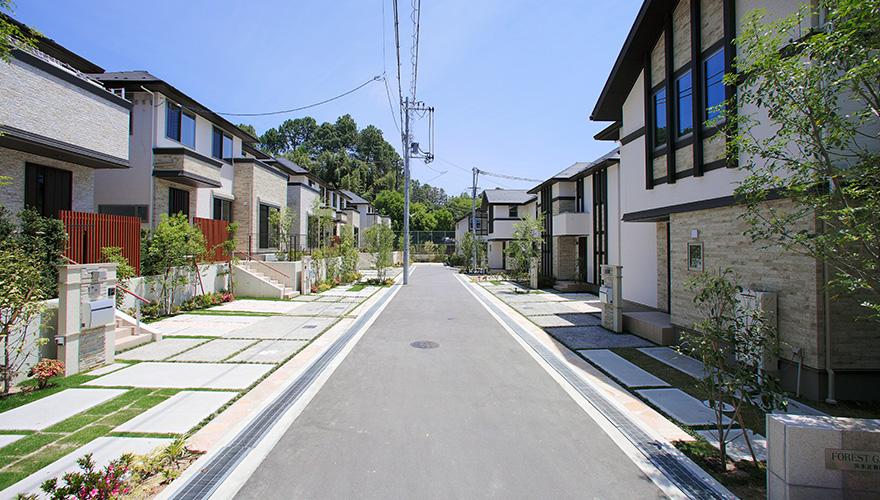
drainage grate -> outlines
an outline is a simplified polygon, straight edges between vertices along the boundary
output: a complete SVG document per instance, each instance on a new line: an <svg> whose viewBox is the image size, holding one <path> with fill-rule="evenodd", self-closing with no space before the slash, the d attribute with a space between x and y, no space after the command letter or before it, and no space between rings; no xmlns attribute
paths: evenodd
<svg viewBox="0 0 880 500"><path fill-rule="evenodd" d="M717 483L705 476L701 476L693 467L687 464L687 458L679 451L667 443L654 439L594 388L580 377L568 366L562 362L546 347L524 330L503 311L494 304L486 300L477 293L477 298L503 320L510 329L536 352L572 386L599 411L656 467L683 492L691 498L710 498L715 499L736 498L726 491L718 489Z"/></svg>
<svg viewBox="0 0 880 500"><path fill-rule="evenodd" d="M305 372L242 430L230 443L225 446L201 469L186 482L172 497L176 500L208 499L232 471L261 440L282 415L295 403L360 329L376 312L384 304L390 300L391 294L389 293L358 318L345 333L338 339L307 368Z"/></svg>
<svg viewBox="0 0 880 500"><path fill-rule="evenodd" d="M439 347L438 343L431 341L415 341L410 344L410 346L415 348L422 349L431 349Z"/></svg>

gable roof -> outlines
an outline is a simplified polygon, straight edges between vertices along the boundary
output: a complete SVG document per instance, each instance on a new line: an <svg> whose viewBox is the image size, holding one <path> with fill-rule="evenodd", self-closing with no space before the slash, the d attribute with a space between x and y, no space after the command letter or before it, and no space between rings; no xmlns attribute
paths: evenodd
<svg viewBox="0 0 880 500"><path fill-rule="evenodd" d="M622 119L622 106L644 65L644 54L653 48L663 30L666 13L673 9L678 0L644 0L640 9L614 64L597 102L590 116L592 121L614 121Z"/></svg>
<svg viewBox="0 0 880 500"><path fill-rule="evenodd" d="M495 204L512 204L519 205L528 203L536 199L536 196L525 190L497 189L483 191L482 196L484 203Z"/></svg>
<svg viewBox="0 0 880 500"><path fill-rule="evenodd" d="M543 188L550 184L558 182L569 181L575 180L595 171L597 169L614 162L619 162L619 147L591 162L577 162L536 186L528 191L529 193L536 194Z"/></svg>
<svg viewBox="0 0 880 500"><path fill-rule="evenodd" d="M349 190L339 190L351 200L353 204L369 204L370 202L362 197L353 192Z"/></svg>
<svg viewBox="0 0 880 500"><path fill-rule="evenodd" d="M108 72L89 74L90 77L102 82L109 88L121 87L129 91L139 91L143 87L149 90L161 92L169 98L188 109L205 117L227 132L237 136L244 142L254 144L260 142L257 138L242 130L224 118L176 88L167 82L144 70Z"/></svg>

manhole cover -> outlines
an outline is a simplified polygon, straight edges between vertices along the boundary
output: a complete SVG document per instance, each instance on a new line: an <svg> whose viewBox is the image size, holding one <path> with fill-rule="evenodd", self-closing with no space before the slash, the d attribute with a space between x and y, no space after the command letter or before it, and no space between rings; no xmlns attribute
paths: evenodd
<svg viewBox="0 0 880 500"><path fill-rule="evenodd" d="M438 343L431 341L426 341L416 341L411 343L410 345L415 348L422 349L430 349L439 347Z"/></svg>

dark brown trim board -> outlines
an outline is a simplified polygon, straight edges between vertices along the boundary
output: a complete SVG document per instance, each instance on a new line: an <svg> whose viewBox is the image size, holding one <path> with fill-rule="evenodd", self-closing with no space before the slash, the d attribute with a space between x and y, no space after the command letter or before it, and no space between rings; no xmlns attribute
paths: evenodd
<svg viewBox="0 0 880 500"><path fill-rule="evenodd" d="M735 0L723 0L724 51L725 67L725 74L734 74L735 49L733 41L736 35ZM735 102L736 94L736 90L734 86L727 85L725 88L725 97L729 107L732 112L736 112L736 106ZM727 163L728 168L737 168L738 162L734 160L738 155L731 155ZM726 139L730 144L732 132L728 132Z"/></svg>
<svg viewBox="0 0 880 500"><path fill-rule="evenodd" d="M153 175L154 177L172 181L184 185L195 187L204 187L217 188L222 187L220 183L202 176L181 170L154 170Z"/></svg>
<svg viewBox="0 0 880 500"><path fill-rule="evenodd" d="M621 121L615 121L599 132L594 135L594 139L600 141L615 141L619 140L619 136L620 130L622 124Z"/></svg>
<svg viewBox="0 0 880 500"><path fill-rule="evenodd" d="M703 134L703 60L701 54L701 12L700 5L702 0L690 0L691 52L692 98L693 146L692 150L693 158L693 176L698 177L703 175L703 153L702 148Z"/></svg>
<svg viewBox="0 0 880 500"><path fill-rule="evenodd" d="M58 160L98 169L121 168L129 168L129 162L127 158L123 159L40 135L12 127L0 125L0 147L16 150Z"/></svg>
<svg viewBox="0 0 880 500"><path fill-rule="evenodd" d="M646 135L646 127L643 126L629 134L620 139L621 145L625 145L630 143L642 136Z"/></svg>
<svg viewBox="0 0 880 500"><path fill-rule="evenodd" d="M675 121L677 97L675 91L673 67L674 62L673 55L673 16L672 9L668 9L665 18L664 38L666 93L667 154L666 157L668 183L675 183L675 145L674 143L677 132L675 125Z"/></svg>
<svg viewBox="0 0 880 500"><path fill-rule="evenodd" d="M654 134L653 125L653 107L651 87L651 60L650 51L646 51L643 57L644 61L644 72L643 76L644 84L644 115L645 123L644 127L645 133L645 189L652 190L654 185L653 180L653 138Z"/></svg>

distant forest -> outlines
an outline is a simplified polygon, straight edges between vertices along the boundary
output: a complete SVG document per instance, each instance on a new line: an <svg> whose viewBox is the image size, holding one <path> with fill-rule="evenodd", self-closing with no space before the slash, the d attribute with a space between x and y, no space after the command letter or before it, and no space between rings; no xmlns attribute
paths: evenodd
<svg viewBox="0 0 880 500"><path fill-rule="evenodd" d="M252 125L240 124L240 128L259 138L259 149L274 156L283 156L312 172L327 183L337 188L350 190L371 201L380 212L390 217L395 230L401 230L403 217L403 159L385 138L381 130L370 124L360 130L353 118L347 114L338 118L335 123L325 122L320 124L312 117L289 119L259 135ZM465 194L450 197L443 189L411 180L411 229L419 231L450 231L454 229L454 221L466 214L471 209L471 199Z"/></svg>

